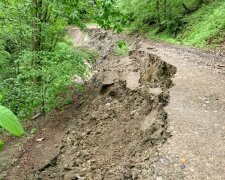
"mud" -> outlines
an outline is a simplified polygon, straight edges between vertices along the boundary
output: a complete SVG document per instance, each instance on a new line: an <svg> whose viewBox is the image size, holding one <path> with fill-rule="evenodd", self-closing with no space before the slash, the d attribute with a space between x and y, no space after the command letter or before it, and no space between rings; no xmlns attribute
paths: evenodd
<svg viewBox="0 0 225 180"><path fill-rule="evenodd" d="M169 93L168 89L173 85L171 79L176 71L175 67L166 63L156 56L141 50L138 46L138 37L129 37L119 36L109 31L105 31L98 29L92 29L88 31L88 35L81 33L76 29L70 29L70 32L74 38L75 45L83 45L96 50L101 54L93 69L93 73L90 80L86 84L86 91L79 99L80 104L74 112L74 115L68 123L68 128L62 142L60 150L58 154L48 160L48 163L28 171L20 174L15 172L13 176L15 178L17 173L17 179L45 179L98 180L102 179L106 180L135 179L151 179L153 173L152 163L158 160L158 150L166 140L171 136L167 129L167 115L164 108L169 103ZM116 56L114 52L115 42L122 38L126 38L130 46L130 51L128 56ZM79 34L79 39L75 35Z"/></svg>

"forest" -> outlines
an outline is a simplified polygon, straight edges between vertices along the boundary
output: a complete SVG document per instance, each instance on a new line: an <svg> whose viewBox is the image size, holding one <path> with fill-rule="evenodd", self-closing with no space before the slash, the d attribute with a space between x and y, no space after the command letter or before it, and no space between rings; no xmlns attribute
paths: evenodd
<svg viewBox="0 0 225 180"><path fill-rule="evenodd" d="M171 138L168 131L170 115L164 108L169 104L173 104L173 96L170 97L170 88L179 87L179 78L176 82L176 76L183 78L185 92L179 96L183 89L178 89L177 102L182 99L182 103L186 101L203 103L201 107L206 108L203 114L199 109L201 124L207 124L203 121L205 113L212 113L205 118L214 119L216 124L223 128L224 106L224 90L225 20L225 0L74 0L1 0L0 5L0 150L0 154L8 151L15 136L20 137L15 141L23 141L22 149L26 149L28 141L24 140L30 136L39 143L43 141L48 142L45 137L37 137L42 131L43 120L47 122L52 116L57 119L64 115L57 116L57 113L75 113L67 118L69 122L63 122L69 129L63 130L65 139L70 138L70 132L79 143L73 142L78 149L82 144L81 157L84 149L99 147L103 149L112 148L110 152L116 152L113 144L107 144L105 140L111 138L115 140L115 148L124 146L120 153L126 154L107 155L105 151L97 152L94 157L98 159L89 163L97 163L98 170L77 165L79 170L74 170L74 167L66 167L61 171L61 164L67 164L63 154L71 151L71 144L60 146L66 149L60 150L53 168L51 161L39 170L34 172L22 170L25 174L21 179L36 179L37 174L44 178L50 177L51 171L55 173L54 179L121 179L160 179L164 170L156 169L157 175L147 170L140 171L134 167L127 169L118 165L121 172L117 172L116 167L112 164L123 163L118 160L111 164L106 160L109 156L113 159L119 159L123 156L127 158L124 163L128 160L136 162L141 168L154 167L138 161L149 147L153 153ZM187 170L187 176L166 174L165 178L180 179L192 179L194 175ZM6 168L0 157L0 180L7 177ZM180 116L178 107L174 119L188 113L189 106L196 110L193 105L181 104L185 111ZM134 125L147 118L152 120L144 120L144 129L140 132L132 129ZM212 179L216 179L216 165L208 166ZM214 75L214 71L200 70L200 65L214 68L220 75ZM180 163L184 166L191 166L186 158L180 157ZM114 176L110 176L105 165L112 168ZM200 174L197 169L196 179L209 177ZM93 130L97 132L90 141L86 142ZM17 157L18 150L12 147L15 151L9 158ZM109 124L115 119L124 125ZM84 156L78 164L82 164L90 154ZM51 125L45 127L50 128L58 122L49 120ZM149 155L148 159L144 158L144 163L150 159L156 155ZM221 172L217 177L225 179L225 175ZM78 42L78 38L89 45L83 45ZM11 175L9 179L17 178L16 173ZM187 59L199 65L194 67ZM195 96L195 90L201 100L197 100ZM132 66L130 60L135 61L136 65ZM122 105L113 105L114 100ZM112 136L113 132L109 127L118 132ZM129 135L124 134L128 126ZM175 172L173 168L166 173ZM221 162L221 167L225 166L225 162ZM69 177L69 172L73 172L73 176ZM198 164L200 160L192 160ZM28 126L29 122L36 125ZM212 85L217 80L219 84ZM113 109L111 115L107 112ZM217 111L218 116L212 116ZM182 56L184 62L179 61ZM128 157L129 152L134 155ZM17 167L12 163L10 167ZM208 83L200 85L207 80ZM70 121L77 118L76 122ZM83 137L82 132L87 132ZM76 157L71 155L66 158ZM188 84L192 85L188 90ZM76 109L68 109L70 106ZM103 110L108 106L109 110ZM213 129L208 132L209 136ZM58 134L52 135L57 138ZM190 94L185 97L186 92ZM102 130L98 133L100 126ZM102 172L106 173L100 176Z"/></svg>

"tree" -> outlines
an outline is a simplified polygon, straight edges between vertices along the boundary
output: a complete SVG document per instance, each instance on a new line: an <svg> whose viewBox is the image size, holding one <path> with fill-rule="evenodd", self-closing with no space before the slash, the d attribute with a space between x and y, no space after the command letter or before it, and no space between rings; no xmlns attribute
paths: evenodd
<svg viewBox="0 0 225 180"><path fill-rule="evenodd" d="M121 32L122 24L127 18L116 8L114 0L86 0L82 1L76 0L72 1L64 0L60 1L56 0L6 0L0 2L0 8L4 10L0 14L0 57L1 55L0 66L1 71L0 78L0 91L3 95L3 99L2 103L8 107L17 115L21 118L24 118L36 111L41 107L43 114L61 104L69 102L73 92L71 87L80 85L71 81L72 77L77 76L84 78L87 76L85 62L86 61L92 62L94 58L94 54L86 50L77 50L72 48L72 44L66 37L67 25L75 25L85 29L85 22L98 22L103 28L111 28ZM64 98L65 93L69 98Z"/></svg>

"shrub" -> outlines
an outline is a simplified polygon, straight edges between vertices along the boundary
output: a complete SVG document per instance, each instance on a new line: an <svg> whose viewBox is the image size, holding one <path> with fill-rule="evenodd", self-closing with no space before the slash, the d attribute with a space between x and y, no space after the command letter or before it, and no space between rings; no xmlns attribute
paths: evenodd
<svg viewBox="0 0 225 180"><path fill-rule="evenodd" d="M127 43L127 42L120 40L122 41L118 41L116 44L116 46L115 53L118 55L124 55L128 54L129 48L128 44Z"/></svg>

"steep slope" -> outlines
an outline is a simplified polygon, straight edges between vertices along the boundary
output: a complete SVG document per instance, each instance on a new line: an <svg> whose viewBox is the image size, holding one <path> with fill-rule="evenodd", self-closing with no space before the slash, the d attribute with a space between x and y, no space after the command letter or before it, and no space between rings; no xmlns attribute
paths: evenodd
<svg viewBox="0 0 225 180"><path fill-rule="evenodd" d="M75 45L84 45L98 50L102 56L96 64L92 75L90 79L86 84L86 92L79 98L74 115L68 123L68 128L61 144L56 145L61 148L57 155L45 154L45 163L39 164L35 163L42 157L33 157L32 162L28 162L33 168L27 168L19 164L6 177L9 179L94 179L148 179L152 177L151 164L157 159L158 149L170 136L167 130L167 115L164 110L169 100L169 94L168 90L172 85L171 77L175 74L176 68L162 61L156 56L145 52L139 49L138 44L138 38L130 38L130 44L134 49L130 51L128 56L116 56L113 51L115 43L118 39L125 38L112 33L111 31L104 31L100 29L95 29L89 30L89 35L81 33L78 29L70 29L70 33L74 36L75 41ZM37 150L31 149L30 152L24 153L23 158L32 154Z"/></svg>
<svg viewBox="0 0 225 180"><path fill-rule="evenodd" d="M188 46L193 46L203 48L213 48L217 47L220 51L216 51L221 54L225 54L225 20L225 0L185 0L181 1L177 0L169 1L159 1L155 0L151 1L143 0L145 1L133 0L131 1L125 0L118 1L118 6L123 12L128 14L130 21L127 27L128 31L138 31L143 33L152 40L158 40L168 42L174 44L182 44ZM158 6L156 2L160 2Z"/></svg>
<svg viewBox="0 0 225 180"><path fill-rule="evenodd" d="M169 96L168 89L172 84L171 78L176 71L174 67L162 61L157 57L140 50L136 48L125 57L119 57L114 55L113 51L113 36L117 35L99 30L94 30L90 36L94 38L94 42L99 41L95 46L100 47L102 53L106 53L103 59L98 62L95 68L96 72L88 83L87 90L82 99L81 105L75 113L75 117L72 121L61 152L57 158L57 161L54 167L49 166L42 169L35 176L44 178L51 177L57 179L113 179L148 179L151 177L150 166L157 156L157 148L161 146L169 136L167 130L167 116L163 108L167 105ZM107 47L111 47L106 54Z"/></svg>

